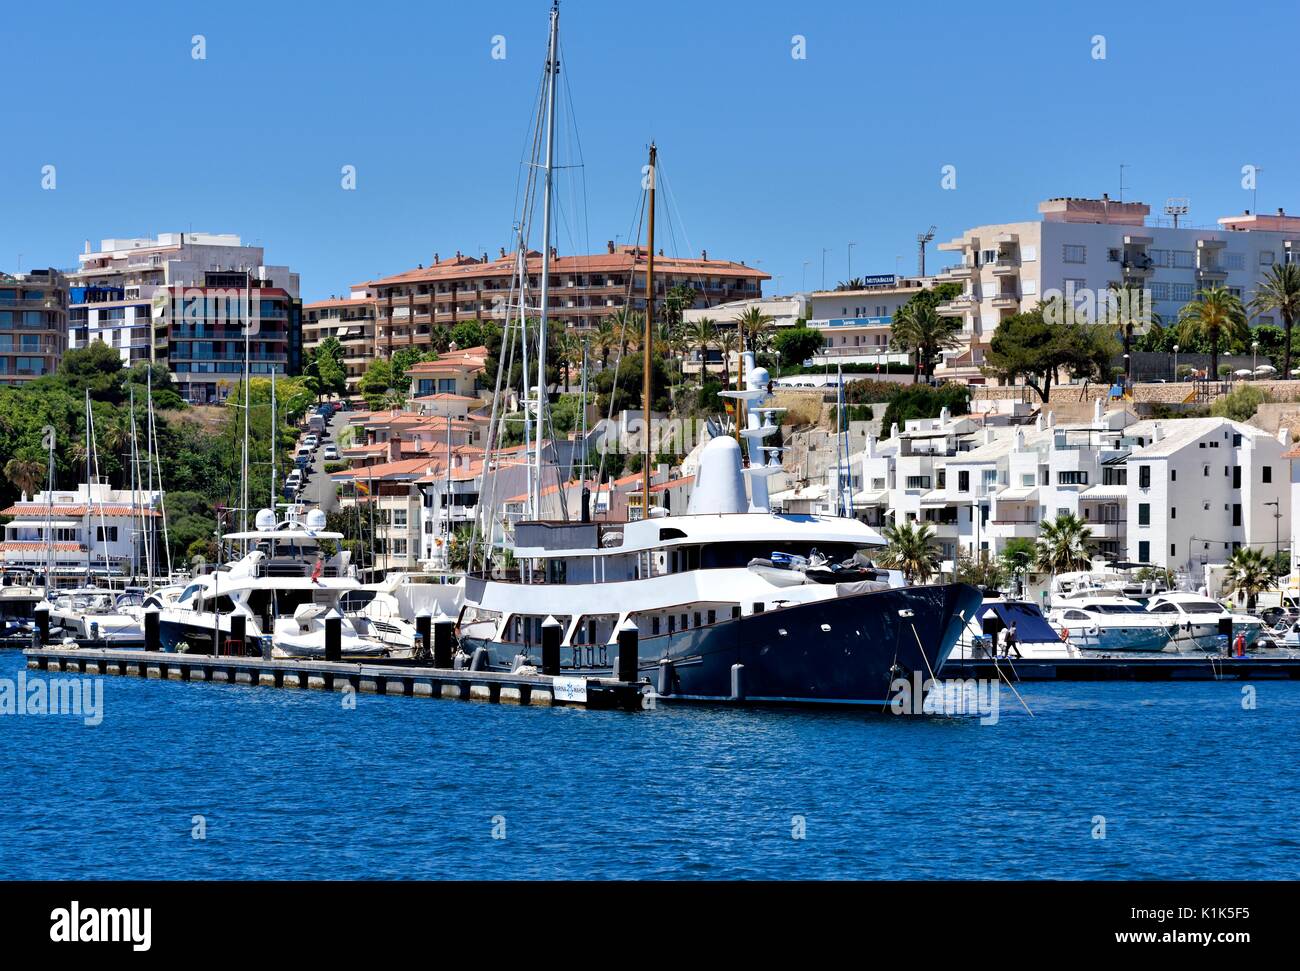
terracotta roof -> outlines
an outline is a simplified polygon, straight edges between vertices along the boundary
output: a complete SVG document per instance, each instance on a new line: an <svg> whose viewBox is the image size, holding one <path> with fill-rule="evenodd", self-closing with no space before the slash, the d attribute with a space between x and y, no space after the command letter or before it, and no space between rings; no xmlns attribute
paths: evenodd
<svg viewBox="0 0 1300 971"><path fill-rule="evenodd" d="M303 310L322 309L336 307L358 307L373 306L376 301L376 297L363 297L351 298L346 297L342 298L332 298L304 304Z"/></svg>
<svg viewBox="0 0 1300 971"><path fill-rule="evenodd" d="M455 401L476 402L480 399L474 397L454 394L453 393L443 392L417 397L412 400L421 402L448 401Z"/></svg>
<svg viewBox="0 0 1300 971"><path fill-rule="evenodd" d="M20 552L45 551L50 547L44 542L12 541L10 542L0 542L0 552ZM57 542L52 545L56 552L80 552L84 549L79 543Z"/></svg>
<svg viewBox="0 0 1300 971"><path fill-rule="evenodd" d="M41 502L16 503L0 512L0 516L14 516L43 517L50 513L57 518L66 518L70 516L83 516L87 514L88 509L85 503L75 505L63 503L55 503L51 506ZM147 515L156 517L160 515L157 511L147 510L127 504L93 504L89 508L89 515L120 516Z"/></svg>
<svg viewBox="0 0 1300 971"><path fill-rule="evenodd" d="M429 457L421 457L401 460L346 470L331 474L331 480L342 481L353 479L365 480L374 479L406 479L423 474L430 464Z"/></svg>
<svg viewBox="0 0 1300 971"><path fill-rule="evenodd" d="M368 282L366 286L392 286L406 283L490 277L510 277L516 270L516 258L514 253L484 262L468 257L441 262ZM614 252L586 255L560 256L550 261L551 273L630 272L645 266L646 254L644 250L624 246ZM655 256L656 272L681 276L727 276L765 280L771 276L751 266L728 261ZM541 271L541 252L528 253L527 265L530 272Z"/></svg>

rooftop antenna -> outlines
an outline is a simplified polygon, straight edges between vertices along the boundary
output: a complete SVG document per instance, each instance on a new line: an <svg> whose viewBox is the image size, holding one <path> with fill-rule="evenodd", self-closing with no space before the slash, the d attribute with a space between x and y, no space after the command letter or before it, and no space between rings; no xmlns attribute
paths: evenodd
<svg viewBox="0 0 1300 971"><path fill-rule="evenodd" d="M917 235L918 251L918 275L924 279L926 272L925 265L926 245L934 239L936 228L933 224L926 233Z"/></svg>
<svg viewBox="0 0 1300 971"><path fill-rule="evenodd" d="M1123 203L1125 185L1124 182L1124 170L1128 167L1127 163L1120 163L1119 168L1120 173L1119 190L1119 203Z"/></svg>
<svg viewBox="0 0 1300 971"><path fill-rule="evenodd" d="M1162 211L1168 216L1172 217L1173 221L1173 227L1178 229L1180 216L1188 215L1189 209L1189 199L1186 197L1172 197L1167 199Z"/></svg>

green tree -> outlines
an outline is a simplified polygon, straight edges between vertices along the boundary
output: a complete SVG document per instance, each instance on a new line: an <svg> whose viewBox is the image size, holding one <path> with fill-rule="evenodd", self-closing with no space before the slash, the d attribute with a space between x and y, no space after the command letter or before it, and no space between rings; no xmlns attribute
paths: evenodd
<svg viewBox="0 0 1300 971"><path fill-rule="evenodd" d="M757 353L769 351L775 338L775 319L757 307L749 307L737 317L736 322L741 338L742 349L751 349Z"/></svg>
<svg viewBox="0 0 1300 971"><path fill-rule="evenodd" d="M824 345L824 337L816 330L801 323L799 325L782 329L776 334L774 344L783 366L798 366L816 354Z"/></svg>
<svg viewBox="0 0 1300 971"><path fill-rule="evenodd" d="M381 409L392 386L393 368L389 360L381 357L373 358L358 382L358 389L372 410Z"/></svg>
<svg viewBox="0 0 1300 971"><path fill-rule="evenodd" d="M680 283L670 287L665 296L663 306L665 321L668 327L676 329L681 324L684 312L693 307L698 295L694 288L688 284Z"/></svg>
<svg viewBox="0 0 1300 971"><path fill-rule="evenodd" d="M945 407L952 416L968 414L969 410L970 391L968 386L949 381L936 387L922 384L914 385L896 385L882 417L882 428L887 431L896 423L902 430L908 420L938 418Z"/></svg>
<svg viewBox="0 0 1300 971"><path fill-rule="evenodd" d="M717 338L717 325L713 319L706 317L701 317L683 324L683 330L689 344L695 349L699 351L701 369L700 374L701 383L706 382L708 377L708 362L707 357L709 348Z"/></svg>
<svg viewBox="0 0 1300 971"><path fill-rule="evenodd" d="M8 460L4 467L5 476L19 492L32 496L40 486L46 480L47 468L45 464L29 458L13 457Z"/></svg>
<svg viewBox="0 0 1300 971"><path fill-rule="evenodd" d="M1286 263L1272 266L1251 300L1250 309L1256 314L1276 312L1282 317L1284 337L1283 343L1282 372L1284 379L1291 379L1291 340L1294 324L1300 313L1300 264Z"/></svg>
<svg viewBox="0 0 1300 971"><path fill-rule="evenodd" d="M1232 294L1226 287L1213 286L1198 291L1194 300L1183 307L1179 314L1179 337L1190 341L1200 336L1208 341L1210 348L1210 372L1217 375L1219 368L1219 356L1221 344L1248 339L1249 329L1246 312L1240 298Z"/></svg>
<svg viewBox="0 0 1300 971"><path fill-rule="evenodd" d="M934 544L934 533L932 528L925 524L905 522L901 524L884 526L881 532L887 544L882 554L876 560L885 567L901 571L909 582L926 583L938 572L940 560L938 551Z"/></svg>
<svg viewBox="0 0 1300 971"><path fill-rule="evenodd" d="M942 284L936 288L922 290L912 296L906 304L897 311L891 324L891 343L896 351L912 354L914 361L914 377L932 377L940 354L945 350L955 349L963 344L961 322L959 318L938 314L937 306L950 299L958 288L956 284Z"/></svg>
<svg viewBox="0 0 1300 971"><path fill-rule="evenodd" d="M1007 584L1010 574L1007 564L1000 558L990 556L987 550L980 550L978 557L963 548L958 553L955 575L957 582L967 583L987 590L1000 590Z"/></svg>
<svg viewBox="0 0 1300 971"><path fill-rule="evenodd" d="M1228 394L1220 397L1211 404L1210 412L1211 416L1228 418L1235 421L1244 422L1254 416L1260 405L1271 400L1268 394L1261 389L1249 384L1243 384Z"/></svg>
<svg viewBox="0 0 1300 971"><path fill-rule="evenodd" d="M1049 401L1052 384L1063 370L1076 379L1106 380L1110 377L1112 360L1119 346L1105 325L1049 322L1045 316L1050 313L1055 320L1064 315L1059 302L1053 305L1041 304L1033 310L1010 316L1000 321L991 340L983 372L1005 382L1021 380L1036 392L1043 403Z"/></svg>
<svg viewBox="0 0 1300 971"><path fill-rule="evenodd" d="M1035 568L1040 571L1054 574L1076 570L1084 570L1090 568L1093 546L1090 528L1074 514L1062 513L1053 520L1044 521L1040 526L1040 535L1035 550Z"/></svg>
<svg viewBox="0 0 1300 971"><path fill-rule="evenodd" d="M1258 549L1247 547L1240 547L1234 550L1227 564L1225 575L1225 586L1228 592L1245 594L1247 611L1253 609L1259 593L1271 588L1275 585L1276 579L1272 567L1271 559Z"/></svg>

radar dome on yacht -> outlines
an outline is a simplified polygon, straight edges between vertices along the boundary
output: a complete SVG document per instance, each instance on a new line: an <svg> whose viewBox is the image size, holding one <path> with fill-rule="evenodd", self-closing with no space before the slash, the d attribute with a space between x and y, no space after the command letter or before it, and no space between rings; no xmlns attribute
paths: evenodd
<svg viewBox="0 0 1300 971"><path fill-rule="evenodd" d="M274 512L270 509L262 509L257 512L255 519L255 528L260 531L274 530L276 524L276 520Z"/></svg>
<svg viewBox="0 0 1300 971"><path fill-rule="evenodd" d="M321 530L325 528L326 524L326 515L321 509L311 509L307 514L305 522L308 530Z"/></svg>
<svg viewBox="0 0 1300 971"><path fill-rule="evenodd" d="M770 382L770 373L767 368L760 366L755 366L749 373L747 377L748 384L752 388L766 388Z"/></svg>
<svg viewBox="0 0 1300 971"><path fill-rule="evenodd" d="M688 508L688 515L742 513L748 511L748 501L741 468L740 446L732 437L714 437L702 449L699 457L695 482Z"/></svg>

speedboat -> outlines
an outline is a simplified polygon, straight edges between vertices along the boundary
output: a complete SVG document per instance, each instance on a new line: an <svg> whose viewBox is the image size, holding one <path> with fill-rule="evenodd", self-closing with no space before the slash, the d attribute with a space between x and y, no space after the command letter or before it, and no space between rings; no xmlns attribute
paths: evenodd
<svg viewBox="0 0 1300 971"><path fill-rule="evenodd" d="M1148 613L1175 623L1173 643L1177 651L1218 652L1231 647L1238 634L1244 635L1246 647L1252 647L1263 631L1263 622L1250 615L1233 613L1220 603L1200 594L1176 592L1165 592L1153 596L1147 607Z"/></svg>
<svg viewBox="0 0 1300 971"><path fill-rule="evenodd" d="M806 556L780 551L772 551L768 557L756 557L747 564L747 568L777 586L794 586L806 583L837 583L887 579L889 572L876 570L869 562L863 562L857 554L841 562L832 562L823 554L815 549Z"/></svg>
<svg viewBox="0 0 1300 971"><path fill-rule="evenodd" d="M231 651L271 657L325 657L327 617L340 616L342 657L409 656L409 650L360 633L341 609L341 598L360 589L347 549L327 554L321 543L337 544L343 534L325 531L325 513L313 508L303 519L300 506L291 506L285 520L278 522L270 509L259 511L252 531L229 534L222 539L248 547L243 556L215 572L195 578L172 602L154 596L149 606L159 609L160 638L164 650L208 654ZM237 643L238 630L231 624L235 617L242 619L243 643Z"/></svg>
<svg viewBox="0 0 1300 971"><path fill-rule="evenodd" d="M1047 618L1056 629L1065 632L1073 645L1085 650L1127 652L1156 652L1177 650L1173 640L1177 625L1166 614L1152 614L1135 601L1116 595L1095 594L1075 596L1064 601L1064 605L1053 608Z"/></svg>
<svg viewBox="0 0 1300 971"><path fill-rule="evenodd" d="M989 659L997 655L997 641L1002 631L1015 624L1019 657L1032 660L1057 660L1082 656L1078 648L1071 640L1062 638L1060 634L1046 619L1037 605L1028 601L1006 600L999 597L986 598L976 612L951 656L953 662ZM1018 659L1014 652L1011 660Z"/></svg>
<svg viewBox="0 0 1300 971"><path fill-rule="evenodd" d="M118 647L143 646L143 628L131 614L118 605L120 593L95 587L53 590L46 601L51 632L78 642L93 642Z"/></svg>

